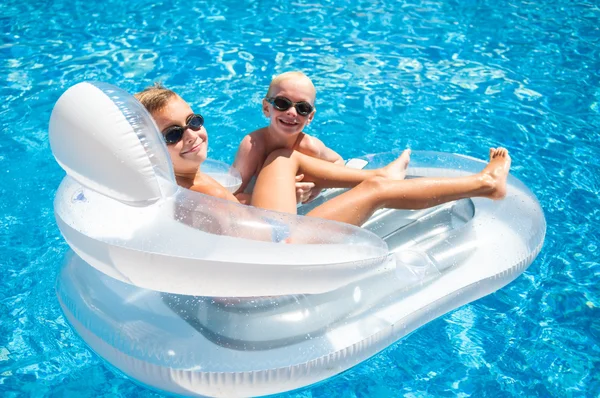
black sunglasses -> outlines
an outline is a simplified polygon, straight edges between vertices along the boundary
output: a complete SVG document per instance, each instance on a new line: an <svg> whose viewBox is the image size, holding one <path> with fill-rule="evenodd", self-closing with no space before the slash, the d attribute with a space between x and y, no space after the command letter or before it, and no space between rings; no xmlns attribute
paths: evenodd
<svg viewBox="0 0 600 398"><path fill-rule="evenodd" d="M285 97L279 96L275 97L269 97L265 98L266 101L273 105L276 110L281 111L285 111L294 106L296 110L299 115L306 116L310 114L315 108L309 103L305 101L294 102L289 99Z"/></svg>
<svg viewBox="0 0 600 398"><path fill-rule="evenodd" d="M204 123L203 117L199 114L194 114L189 116L187 120L187 124L184 126L173 126L166 129L162 132L165 142L169 145L176 144L181 140L186 129L189 128L195 131L197 131L201 129Z"/></svg>

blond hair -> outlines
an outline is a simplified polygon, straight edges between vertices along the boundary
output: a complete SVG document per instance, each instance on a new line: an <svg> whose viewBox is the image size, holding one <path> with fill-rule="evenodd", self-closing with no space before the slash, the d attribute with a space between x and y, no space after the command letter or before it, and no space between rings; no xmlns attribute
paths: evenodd
<svg viewBox="0 0 600 398"><path fill-rule="evenodd" d="M301 71L288 71L290 72L285 72L278 75L274 76L270 83L266 96L268 98L272 96L274 91L284 80L299 79L304 80L311 85L316 98L316 90L310 78Z"/></svg>
<svg viewBox="0 0 600 398"><path fill-rule="evenodd" d="M152 114L157 111L160 111L166 106L170 99L178 95L173 91L164 87L161 83L156 82L154 85L146 88L142 91L135 94L134 96L137 100L141 102L144 107Z"/></svg>

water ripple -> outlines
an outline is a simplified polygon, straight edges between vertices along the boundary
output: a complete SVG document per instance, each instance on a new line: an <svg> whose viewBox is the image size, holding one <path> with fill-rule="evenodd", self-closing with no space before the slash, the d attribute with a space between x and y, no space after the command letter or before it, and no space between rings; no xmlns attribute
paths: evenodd
<svg viewBox="0 0 600 398"><path fill-rule="evenodd" d="M375 357L332 380L283 396L595 396L600 390L600 293L599 288L600 154L600 10L595 2L556 0L539 3L519 0L466 2L455 1L377 0L365 2L299 0L280 3L256 1L124 1L6 0L0 5L0 227L2 270L0 284L0 390L11 396L80 395L157 396L105 368L66 325L52 291L58 266L67 248L55 225L51 202L63 173L52 158L47 140L47 126L53 104L67 87L87 79L106 81L133 92L159 80L180 92L206 119L213 157L231 162L241 136L266 123L259 106L272 75L292 69L303 69L317 85L317 115L309 130L346 157L406 147L457 152L483 158L489 146L506 145L514 156L513 171L538 195L549 224L545 248L529 270L506 288L428 324Z"/></svg>

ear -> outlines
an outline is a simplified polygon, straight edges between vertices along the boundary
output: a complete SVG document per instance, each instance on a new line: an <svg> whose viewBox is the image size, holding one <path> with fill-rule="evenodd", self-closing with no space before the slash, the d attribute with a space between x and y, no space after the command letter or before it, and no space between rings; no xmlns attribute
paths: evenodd
<svg viewBox="0 0 600 398"><path fill-rule="evenodd" d="M312 113L308 115L307 121L306 123L307 125L310 124L314 117L316 113L316 108L315 108Z"/></svg>
<svg viewBox="0 0 600 398"><path fill-rule="evenodd" d="M264 98L262 101L262 110L264 115L268 118L270 117L270 109L269 105L270 105Z"/></svg>

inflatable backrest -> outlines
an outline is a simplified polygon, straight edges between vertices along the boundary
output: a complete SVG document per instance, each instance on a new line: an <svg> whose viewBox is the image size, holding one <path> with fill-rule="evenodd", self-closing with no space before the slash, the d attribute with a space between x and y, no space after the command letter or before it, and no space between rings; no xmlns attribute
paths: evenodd
<svg viewBox="0 0 600 398"><path fill-rule="evenodd" d="M145 108L130 94L116 87L103 83L79 83L66 91L56 103L50 119L49 136L52 151L58 163L69 175L83 185L119 201L134 205L145 205L171 195L177 190L170 159L161 135L152 118Z"/></svg>

